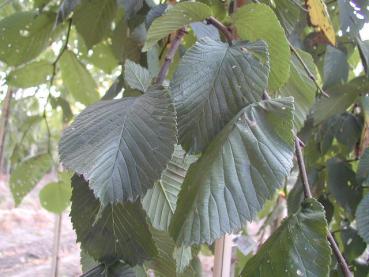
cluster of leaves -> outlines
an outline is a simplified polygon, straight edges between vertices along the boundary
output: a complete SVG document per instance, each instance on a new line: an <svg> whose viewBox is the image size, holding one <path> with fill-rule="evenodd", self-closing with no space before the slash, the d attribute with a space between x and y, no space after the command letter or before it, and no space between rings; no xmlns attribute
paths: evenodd
<svg viewBox="0 0 369 277"><path fill-rule="evenodd" d="M40 193L41 202L46 209L60 214L72 202L70 215L82 249L81 258L85 276L143 276L149 268L157 276L198 276L201 272L197 255L202 244L210 245L227 233L242 231L247 222L269 216L273 211L265 212L266 204L283 191L287 201L289 215L255 254L240 260L241 276L340 276L340 269L326 239L329 230L334 231L335 237L355 276L367 276L369 264L360 257L369 242L369 196L365 193L369 184L369 41L362 41L359 32L368 20L369 13L366 1L328 1L327 6L320 0L300 2L296 0L260 1L239 6L237 1L204 0L163 3L147 0L35 0L0 2L0 60L5 69L7 86L15 89L10 128L14 129L7 144L8 165L11 169L10 186L17 206L48 171L58 168L57 150L53 142L58 141L61 132L77 113L84 109L62 133L58 151L63 166L74 173L60 172L57 181L45 186ZM314 198L304 199L303 186L299 180L291 187L291 173L298 171L294 159L294 142L296 133L305 142L304 156ZM158 82L156 76L168 72L165 83ZM174 57L168 55L176 43L181 43ZM187 31L182 40L175 33L184 27ZM320 83L329 96L321 95Z"/></svg>

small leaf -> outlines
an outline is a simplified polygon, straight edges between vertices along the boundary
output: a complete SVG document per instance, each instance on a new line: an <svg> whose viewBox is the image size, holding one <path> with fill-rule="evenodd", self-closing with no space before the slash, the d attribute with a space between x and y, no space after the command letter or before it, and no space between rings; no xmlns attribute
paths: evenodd
<svg viewBox="0 0 369 277"><path fill-rule="evenodd" d="M254 41L259 39L267 42L270 55L270 64L271 70L269 80L269 90L274 91L283 86L288 80L290 73L290 49L284 31L272 9L263 4L248 4L238 9L233 16L233 21L237 29L237 32L241 39Z"/></svg>
<svg viewBox="0 0 369 277"><path fill-rule="evenodd" d="M80 33L89 49L93 46L98 43L106 36L110 29L111 23L115 16L117 9L117 5L116 0L84 0L81 5L78 6L73 16L73 21L76 26L78 33Z"/></svg>
<svg viewBox="0 0 369 277"><path fill-rule="evenodd" d="M44 60L41 61L33 62L18 68L10 72L7 78L7 83L12 86L20 88L26 88L39 85L47 82L52 74L53 66L48 62Z"/></svg>
<svg viewBox="0 0 369 277"><path fill-rule="evenodd" d="M124 71L125 81L132 89L136 89L142 91L142 92L146 92L149 87L151 83L151 79L149 71L138 64L135 63L127 59L125 63L125 69Z"/></svg>
<svg viewBox="0 0 369 277"><path fill-rule="evenodd" d="M269 73L268 55L265 43L260 41L252 43L238 42L232 46L205 37L188 50L182 58L171 83L171 89L176 107L178 122L179 141L185 150L191 153L197 153L202 151L225 125L245 106L260 100L263 93L267 87L268 71Z"/></svg>
<svg viewBox="0 0 369 277"><path fill-rule="evenodd" d="M305 3L308 10L309 21L310 25L314 27L323 34L326 39L330 44L334 46L336 44L336 40L335 31L333 27L328 13L327 8L323 0L305 0Z"/></svg>
<svg viewBox="0 0 369 277"><path fill-rule="evenodd" d="M58 11L56 20L56 24L60 24L62 22L68 17L70 13L74 11L76 7L80 4L81 0L64 0L60 6Z"/></svg>
<svg viewBox="0 0 369 277"><path fill-rule="evenodd" d="M292 98L281 98L276 100L264 101L248 105L226 125L210 144L198 161L191 165L185 178L178 200L176 210L170 225L170 232L178 245L188 245L204 243L210 244L223 235L240 229L247 221L251 221L262 207L265 201L273 196L276 189L283 185L285 178L292 168L293 148L292 117L293 105Z"/></svg>
<svg viewBox="0 0 369 277"><path fill-rule="evenodd" d="M66 178L57 182L47 184L39 193L40 202L43 207L44 208L49 211L57 214L61 214L69 205L72 191L71 188L71 184L70 180L71 174L68 174Z"/></svg>
<svg viewBox="0 0 369 277"><path fill-rule="evenodd" d="M64 166L84 175L90 186L103 205L110 203L125 201L133 201L146 193L147 189L152 187L160 177L171 157L176 141L176 125L174 108L169 93L161 87L153 86L146 93L139 97L129 97L117 100L103 101L89 107L80 114L72 125L64 131L59 148L60 158Z"/></svg>
<svg viewBox="0 0 369 277"><path fill-rule="evenodd" d="M356 213L356 217L357 227L359 235L363 238L366 243L369 244L369 216L368 212L369 208L369 195L368 193L361 201L357 208Z"/></svg>
<svg viewBox="0 0 369 277"><path fill-rule="evenodd" d="M187 25L193 22L201 21L212 15L210 8L206 5L202 3L198 2L182 2L177 4L168 10L164 15L159 17L154 20L149 29L147 34L147 38L144 46L142 51L146 51L152 47L161 39L174 32L182 27Z"/></svg>
<svg viewBox="0 0 369 277"><path fill-rule="evenodd" d="M49 172L52 166L52 160L49 154L42 154L30 158L24 161L17 165L17 166L11 174L9 183L10 187L16 206L20 204L23 198L35 187L45 174Z"/></svg>
<svg viewBox="0 0 369 277"><path fill-rule="evenodd" d="M97 91L95 82L91 75L84 66L78 59L74 53L68 50L63 53L63 54L60 60L60 66L62 75L63 83L68 90L73 96L76 100L86 105L90 105L98 100L99 96Z"/></svg>
<svg viewBox="0 0 369 277"><path fill-rule="evenodd" d="M144 260L148 259L156 255L156 249L146 221L146 216L139 202L110 205L103 208L90 189L87 182L81 177L74 175L72 179L72 206L70 216L77 235L77 241L81 243L81 247L92 257L97 260L103 262L108 262L117 259L121 259L131 265L142 264Z"/></svg>
<svg viewBox="0 0 369 277"><path fill-rule="evenodd" d="M344 83L347 81L349 70L349 66L347 62L347 58L345 53L338 49L334 47L328 45L325 52L324 61L324 65L323 69L324 73L324 88L330 87L334 85L339 85Z"/></svg>
<svg viewBox="0 0 369 277"><path fill-rule="evenodd" d="M37 57L49 44L49 39L52 33L53 26L55 17L55 13L44 13L37 15L32 12L18 12L7 17L0 21L0 60L12 66L16 66L30 61Z"/></svg>
<svg viewBox="0 0 369 277"><path fill-rule="evenodd" d="M329 267L331 260L331 251L326 237L328 232L328 227L325 218L324 209L315 199L307 199L302 203L301 208L297 213L288 217L282 224L261 247L257 254L250 259L243 270L241 276L251 276L255 277L274 276L305 276L309 277L318 276L329 276Z"/></svg>

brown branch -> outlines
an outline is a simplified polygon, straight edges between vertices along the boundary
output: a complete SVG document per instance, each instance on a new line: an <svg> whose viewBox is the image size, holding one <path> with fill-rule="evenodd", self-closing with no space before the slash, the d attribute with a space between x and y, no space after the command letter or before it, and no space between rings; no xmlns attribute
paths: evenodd
<svg viewBox="0 0 369 277"><path fill-rule="evenodd" d="M3 104L1 116L0 135L0 175L2 174L3 158L4 147L5 139L10 112L10 106L13 92L14 91L10 88L9 87L5 97L3 101Z"/></svg>
<svg viewBox="0 0 369 277"><path fill-rule="evenodd" d="M173 60L177 50L181 42L181 40L186 33L186 32L185 28L180 28L176 33L176 37L172 40L170 48L165 58L165 60L159 72L158 76L156 80L156 84L162 85L168 73L169 67Z"/></svg>
<svg viewBox="0 0 369 277"><path fill-rule="evenodd" d="M230 46L232 45L233 37L232 33L228 30L226 26L216 19L215 17L211 16L210 17L206 19L207 24L210 24L217 28L225 37L227 41Z"/></svg>

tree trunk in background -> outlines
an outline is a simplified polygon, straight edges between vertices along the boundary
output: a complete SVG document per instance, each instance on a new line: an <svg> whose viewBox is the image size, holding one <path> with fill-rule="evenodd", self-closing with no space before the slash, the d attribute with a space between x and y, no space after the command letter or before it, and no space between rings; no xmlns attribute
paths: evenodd
<svg viewBox="0 0 369 277"><path fill-rule="evenodd" d="M1 114L0 131L0 175L2 175L3 171L3 159L4 147L6 132L9 119L10 111L10 106L13 92L14 91L10 88L9 87L6 95L3 101L3 105Z"/></svg>
<svg viewBox="0 0 369 277"><path fill-rule="evenodd" d="M216 241L215 246L215 254L213 272L213 276L216 277L230 277L231 271L232 250L233 242L233 235L226 235Z"/></svg>

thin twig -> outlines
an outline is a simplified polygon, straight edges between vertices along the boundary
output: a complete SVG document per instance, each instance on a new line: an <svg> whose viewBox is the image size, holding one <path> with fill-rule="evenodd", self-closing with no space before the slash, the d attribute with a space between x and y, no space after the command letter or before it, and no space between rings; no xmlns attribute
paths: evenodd
<svg viewBox="0 0 369 277"><path fill-rule="evenodd" d="M326 97L330 97L329 96L320 86L315 77L308 67L305 63L304 61L297 51L289 41L288 42L289 46L291 51L297 58L303 67L307 74L309 78L313 81L320 93Z"/></svg>
<svg viewBox="0 0 369 277"><path fill-rule="evenodd" d="M172 40L170 48L165 58L165 60L161 68L157 78L156 80L156 84L162 85L168 73L169 67L173 60L177 50L181 42L181 40L186 33L186 32L185 28L180 28L176 33L176 37Z"/></svg>
<svg viewBox="0 0 369 277"><path fill-rule="evenodd" d="M228 30L226 26L216 19L215 17L211 16L210 17L206 19L207 24L210 24L217 28L225 37L229 45L232 46L233 37L232 33Z"/></svg>
<svg viewBox="0 0 369 277"><path fill-rule="evenodd" d="M6 133L9 119L10 111L10 106L13 93L13 90L9 87L5 97L3 101L3 105L1 115L0 135L0 175L2 174L3 156L4 146Z"/></svg>

